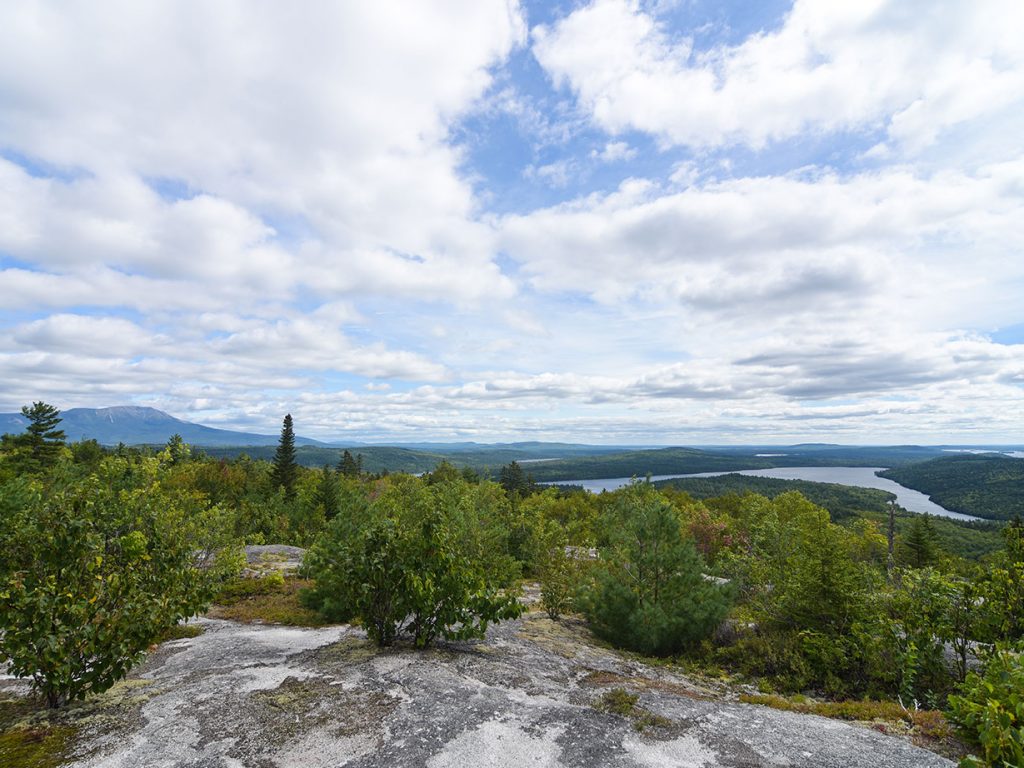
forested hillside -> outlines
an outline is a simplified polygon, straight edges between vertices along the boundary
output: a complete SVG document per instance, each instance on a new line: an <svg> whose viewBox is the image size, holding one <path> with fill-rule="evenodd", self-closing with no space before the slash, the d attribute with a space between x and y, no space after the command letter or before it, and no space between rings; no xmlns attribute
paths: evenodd
<svg viewBox="0 0 1024 768"><path fill-rule="evenodd" d="M901 484L927 494L938 504L948 509L988 519L1009 520L1017 516L1024 516L1024 460L993 454L963 454L945 457L889 470L880 474Z"/></svg>

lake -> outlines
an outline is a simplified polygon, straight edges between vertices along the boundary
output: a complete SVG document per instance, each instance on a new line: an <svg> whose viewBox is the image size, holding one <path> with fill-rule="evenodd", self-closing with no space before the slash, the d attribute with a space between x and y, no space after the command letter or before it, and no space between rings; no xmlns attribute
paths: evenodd
<svg viewBox="0 0 1024 768"><path fill-rule="evenodd" d="M778 467L778 468L665 475L651 476L652 481L692 477L710 477L732 474L847 485L883 490L895 494L898 504L909 511L967 521L981 519L948 510L930 500L925 494L901 485L889 479L879 477L874 473L885 468L873 467ZM556 484L581 486L595 494L605 490L613 490L628 484L633 478L608 478L588 480L558 480Z"/></svg>

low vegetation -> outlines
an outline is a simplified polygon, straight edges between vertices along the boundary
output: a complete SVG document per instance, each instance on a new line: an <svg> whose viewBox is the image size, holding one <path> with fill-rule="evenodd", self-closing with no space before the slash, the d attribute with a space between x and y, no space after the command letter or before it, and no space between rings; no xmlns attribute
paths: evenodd
<svg viewBox="0 0 1024 768"><path fill-rule="evenodd" d="M942 730L942 718L915 711L946 711L983 762L1012 765L1021 746L1020 655L1024 634L1024 526L1014 523L990 530L922 517L897 517L892 531L873 497L825 490L848 506L837 516L799 492L733 493L699 499L678 488L639 481L615 492L596 495L536 486L520 465L508 464L491 480L443 461L423 476L371 474L351 454L336 467L303 468L284 438L273 463L242 457L226 461L195 454L179 438L158 451L103 449L93 444L64 445L51 410L34 406L39 435L0 443L0 546L9 555L0 564L0 590L6 605L0 617L0 658L54 707L110 688L157 638L184 631L180 622L213 604L212 615L236 620L305 625L358 620L380 646L407 640L414 647L481 637L490 623L519 617L521 579L538 580L547 627L565 615L615 647L737 676L797 707L798 695L813 694L817 711L861 719L872 712L909 713L912 728ZM273 573L254 579L236 579L240 544L283 543L310 549L299 579ZM624 689L599 705L637 712L635 696ZM977 648L997 649L977 659Z"/></svg>
<svg viewBox="0 0 1024 768"><path fill-rule="evenodd" d="M313 581L297 578L287 578L277 571L258 578L238 578L225 583L215 595L208 616L246 623L257 623L312 627L325 625L331 622L319 613L303 604L301 596L313 586Z"/></svg>

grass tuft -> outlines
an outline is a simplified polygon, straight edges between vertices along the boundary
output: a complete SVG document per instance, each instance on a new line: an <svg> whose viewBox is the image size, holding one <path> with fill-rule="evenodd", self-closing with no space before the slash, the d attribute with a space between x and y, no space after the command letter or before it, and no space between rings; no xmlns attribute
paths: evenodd
<svg viewBox="0 0 1024 768"><path fill-rule="evenodd" d="M259 623L311 627L325 626L330 623L314 611L300 604L299 592L312 586L312 581L295 578L284 578L276 572L263 577L252 579L236 579L226 584L214 599L214 604L208 613L211 617L231 620L243 623Z"/></svg>

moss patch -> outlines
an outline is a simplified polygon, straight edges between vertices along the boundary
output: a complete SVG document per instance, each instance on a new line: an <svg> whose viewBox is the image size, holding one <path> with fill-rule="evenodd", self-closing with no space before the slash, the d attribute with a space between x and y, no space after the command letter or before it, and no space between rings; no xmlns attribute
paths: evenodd
<svg viewBox="0 0 1024 768"><path fill-rule="evenodd" d="M73 744L76 731L75 727L60 725L37 725L35 726L18 726L0 732L0 765L21 768L55 768L65 763L68 758L69 747Z"/></svg>
<svg viewBox="0 0 1024 768"><path fill-rule="evenodd" d="M560 621L553 621L544 614L532 612L523 619L516 633L521 637L531 641L543 648L567 659L575 658L579 649L592 644L590 634L582 621L563 617Z"/></svg>
<svg viewBox="0 0 1024 768"><path fill-rule="evenodd" d="M77 731L75 727L57 722L57 714L45 708L39 699L21 697L0 699L0 766L9 766L21 768L51 768L61 765L69 759L69 752Z"/></svg>
<svg viewBox="0 0 1024 768"><path fill-rule="evenodd" d="M623 688L616 688L605 692L593 706L599 711L617 715L629 719L637 731L644 731L649 728L655 728L666 729L672 726L672 721L664 717L655 714L643 707L639 706L639 695L630 693Z"/></svg>
<svg viewBox="0 0 1024 768"><path fill-rule="evenodd" d="M398 700L379 692L346 689L323 678L298 679L291 676L275 689L257 691L247 695L242 706L249 727L242 731L222 722L204 722L201 727L203 743L208 743L230 737L236 740L229 754L250 764L264 765L260 761L250 762L255 757L265 755L310 733L324 732L336 738L362 736L382 741L385 720L398 708Z"/></svg>
<svg viewBox="0 0 1024 768"><path fill-rule="evenodd" d="M244 623L258 623L308 627L317 627L331 624L314 611L302 605L299 598L300 591L312 586L312 581L295 578L281 578L279 573L256 579L240 579L228 583L218 595L207 615L213 618L227 619Z"/></svg>
<svg viewBox="0 0 1024 768"><path fill-rule="evenodd" d="M653 690L699 700L708 700L714 698L707 691L699 690L679 682L636 676L627 676L603 670L593 670L580 680L581 685L587 687L603 687L611 685L625 685L643 690Z"/></svg>
<svg viewBox="0 0 1024 768"><path fill-rule="evenodd" d="M384 652L369 640L357 637L344 637L338 641L314 650L311 655L315 657L318 662L349 664L359 664L370 660Z"/></svg>
<svg viewBox="0 0 1024 768"><path fill-rule="evenodd" d="M158 644L169 641L174 640L193 638L203 634L204 630L202 626L195 624L176 624L163 632L154 639L153 643Z"/></svg>
<svg viewBox="0 0 1024 768"><path fill-rule="evenodd" d="M967 748L955 735L953 729L940 710L908 710L896 702L867 700L827 701L816 701L800 695L785 697L776 695L744 694L739 697L741 702L761 705L786 711L815 715L866 724L884 733L907 738L916 745L953 759L958 759L967 755Z"/></svg>

